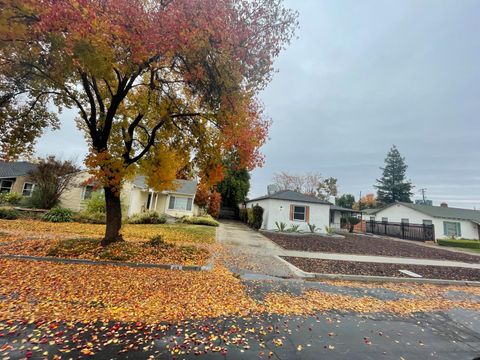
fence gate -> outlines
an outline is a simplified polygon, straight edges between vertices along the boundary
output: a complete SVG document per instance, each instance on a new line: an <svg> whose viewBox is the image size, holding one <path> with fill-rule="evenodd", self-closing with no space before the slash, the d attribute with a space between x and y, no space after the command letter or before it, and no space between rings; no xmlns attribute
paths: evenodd
<svg viewBox="0 0 480 360"><path fill-rule="evenodd" d="M434 229L434 225L416 224L400 223L388 222L366 221L366 232L369 233L394 237L411 240L420 241L433 241L435 237Z"/></svg>

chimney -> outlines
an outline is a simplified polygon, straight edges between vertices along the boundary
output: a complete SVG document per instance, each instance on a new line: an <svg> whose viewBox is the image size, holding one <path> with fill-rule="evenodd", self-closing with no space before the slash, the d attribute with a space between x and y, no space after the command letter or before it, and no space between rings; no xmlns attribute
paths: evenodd
<svg viewBox="0 0 480 360"><path fill-rule="evenodd" d="M444 208L448 208L448 204L446 202L442 202L440 205L440 207Z"/></svg>

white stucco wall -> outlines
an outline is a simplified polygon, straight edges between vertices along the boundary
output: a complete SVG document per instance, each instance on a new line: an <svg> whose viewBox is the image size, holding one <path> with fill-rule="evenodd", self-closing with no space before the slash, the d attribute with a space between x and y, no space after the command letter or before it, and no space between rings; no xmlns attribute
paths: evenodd
<svg viewBox="0 0 480 360"><path fill-rule="evenodd" d="M329 218L330 206L325 204L306 203L272 199L263 200L248 202L246 207L250 208L258 204L260 206L264 209L262 229L269 230L276 230L277 228L275 222L282 222L287 224L287 228L293 225L299 225L299 230L306 231L310 231L306 221L290 220L290 205L305 206L310 206L309 219L309 223L316 225L320 232L325 232L325 227L329 225Z"/></svg>
<svg viewBox="0 0 480 360"><path fill-rule="evenodd" d="M383 217L387 217L389 222L401 222L401 218L407 218L411 224L422 224L424 220L431 220L435 231L435 238L440 239L448 238L448 236L444 235L444 228L443 221L455 222L459 222L461 227L461 237L467 239L479 239L478 225L470 221L433 217L418 211L399 204L395 204L376 213L375 216L375 221L381 221ZM375 215L367 215L363 217L367 220L370 220L370 217Z"/></svg>
<svg viewBox="0 0 480 360"><path fill-rule="evenodd" d="M84 187L83 183L88 180L91 176L87 171L81 171L73 178L69 186L62 194L60 198L60 207L66 208L70 209L74 211L80 211L84 209L84 202L82 198L85 186Z"/></svg>

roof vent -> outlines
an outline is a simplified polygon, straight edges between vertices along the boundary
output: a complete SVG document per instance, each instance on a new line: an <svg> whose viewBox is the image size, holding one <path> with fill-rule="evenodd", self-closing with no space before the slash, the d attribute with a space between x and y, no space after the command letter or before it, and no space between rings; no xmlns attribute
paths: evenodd
<svg viewBox="0 0 480 360"><path fill-rule="evenodd" d="M448 208L448 204L446 202L442 202L440 205L440 207L444 208Z"/></svg>
<svg viewBox="0 0 480 360"><path fill-rule="evenodd" d="M278 185L274 184L271 184L267 186L267 191L268 195L271 195L278 192L279 190L280 192L280 189Z"/></svg>

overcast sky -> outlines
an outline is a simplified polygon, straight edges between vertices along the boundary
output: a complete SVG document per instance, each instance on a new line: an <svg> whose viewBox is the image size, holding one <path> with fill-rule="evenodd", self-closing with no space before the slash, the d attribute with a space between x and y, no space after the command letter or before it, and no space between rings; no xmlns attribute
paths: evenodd
<svg viewBox="0 0 480 360"><path fill-rule="evenodd" d="M443 200L456 207L480 208L480 40L480 1L471 0L287 0L285 4L299 11L300 28L295 39L276 61L277 72L268 88L260 95L267 113L273 120L269 141L263 149L266 158L265 167L253 171L251 196L264 195L274 173L284 170L294 173L315 172L338 178L340 193L363 194L374 191L373 185L381 173L379 169L391 145L395 143L409 166L407 174L415 186L415 197L420 198L419 188L427 188L427 197L438 204ZM39 155L53 153L66 157L77 156L81 161L86 151L85 142L73 123L75 112L66 110L62 115L63 128L60 133L44 135L37 147Z"/></svg>

